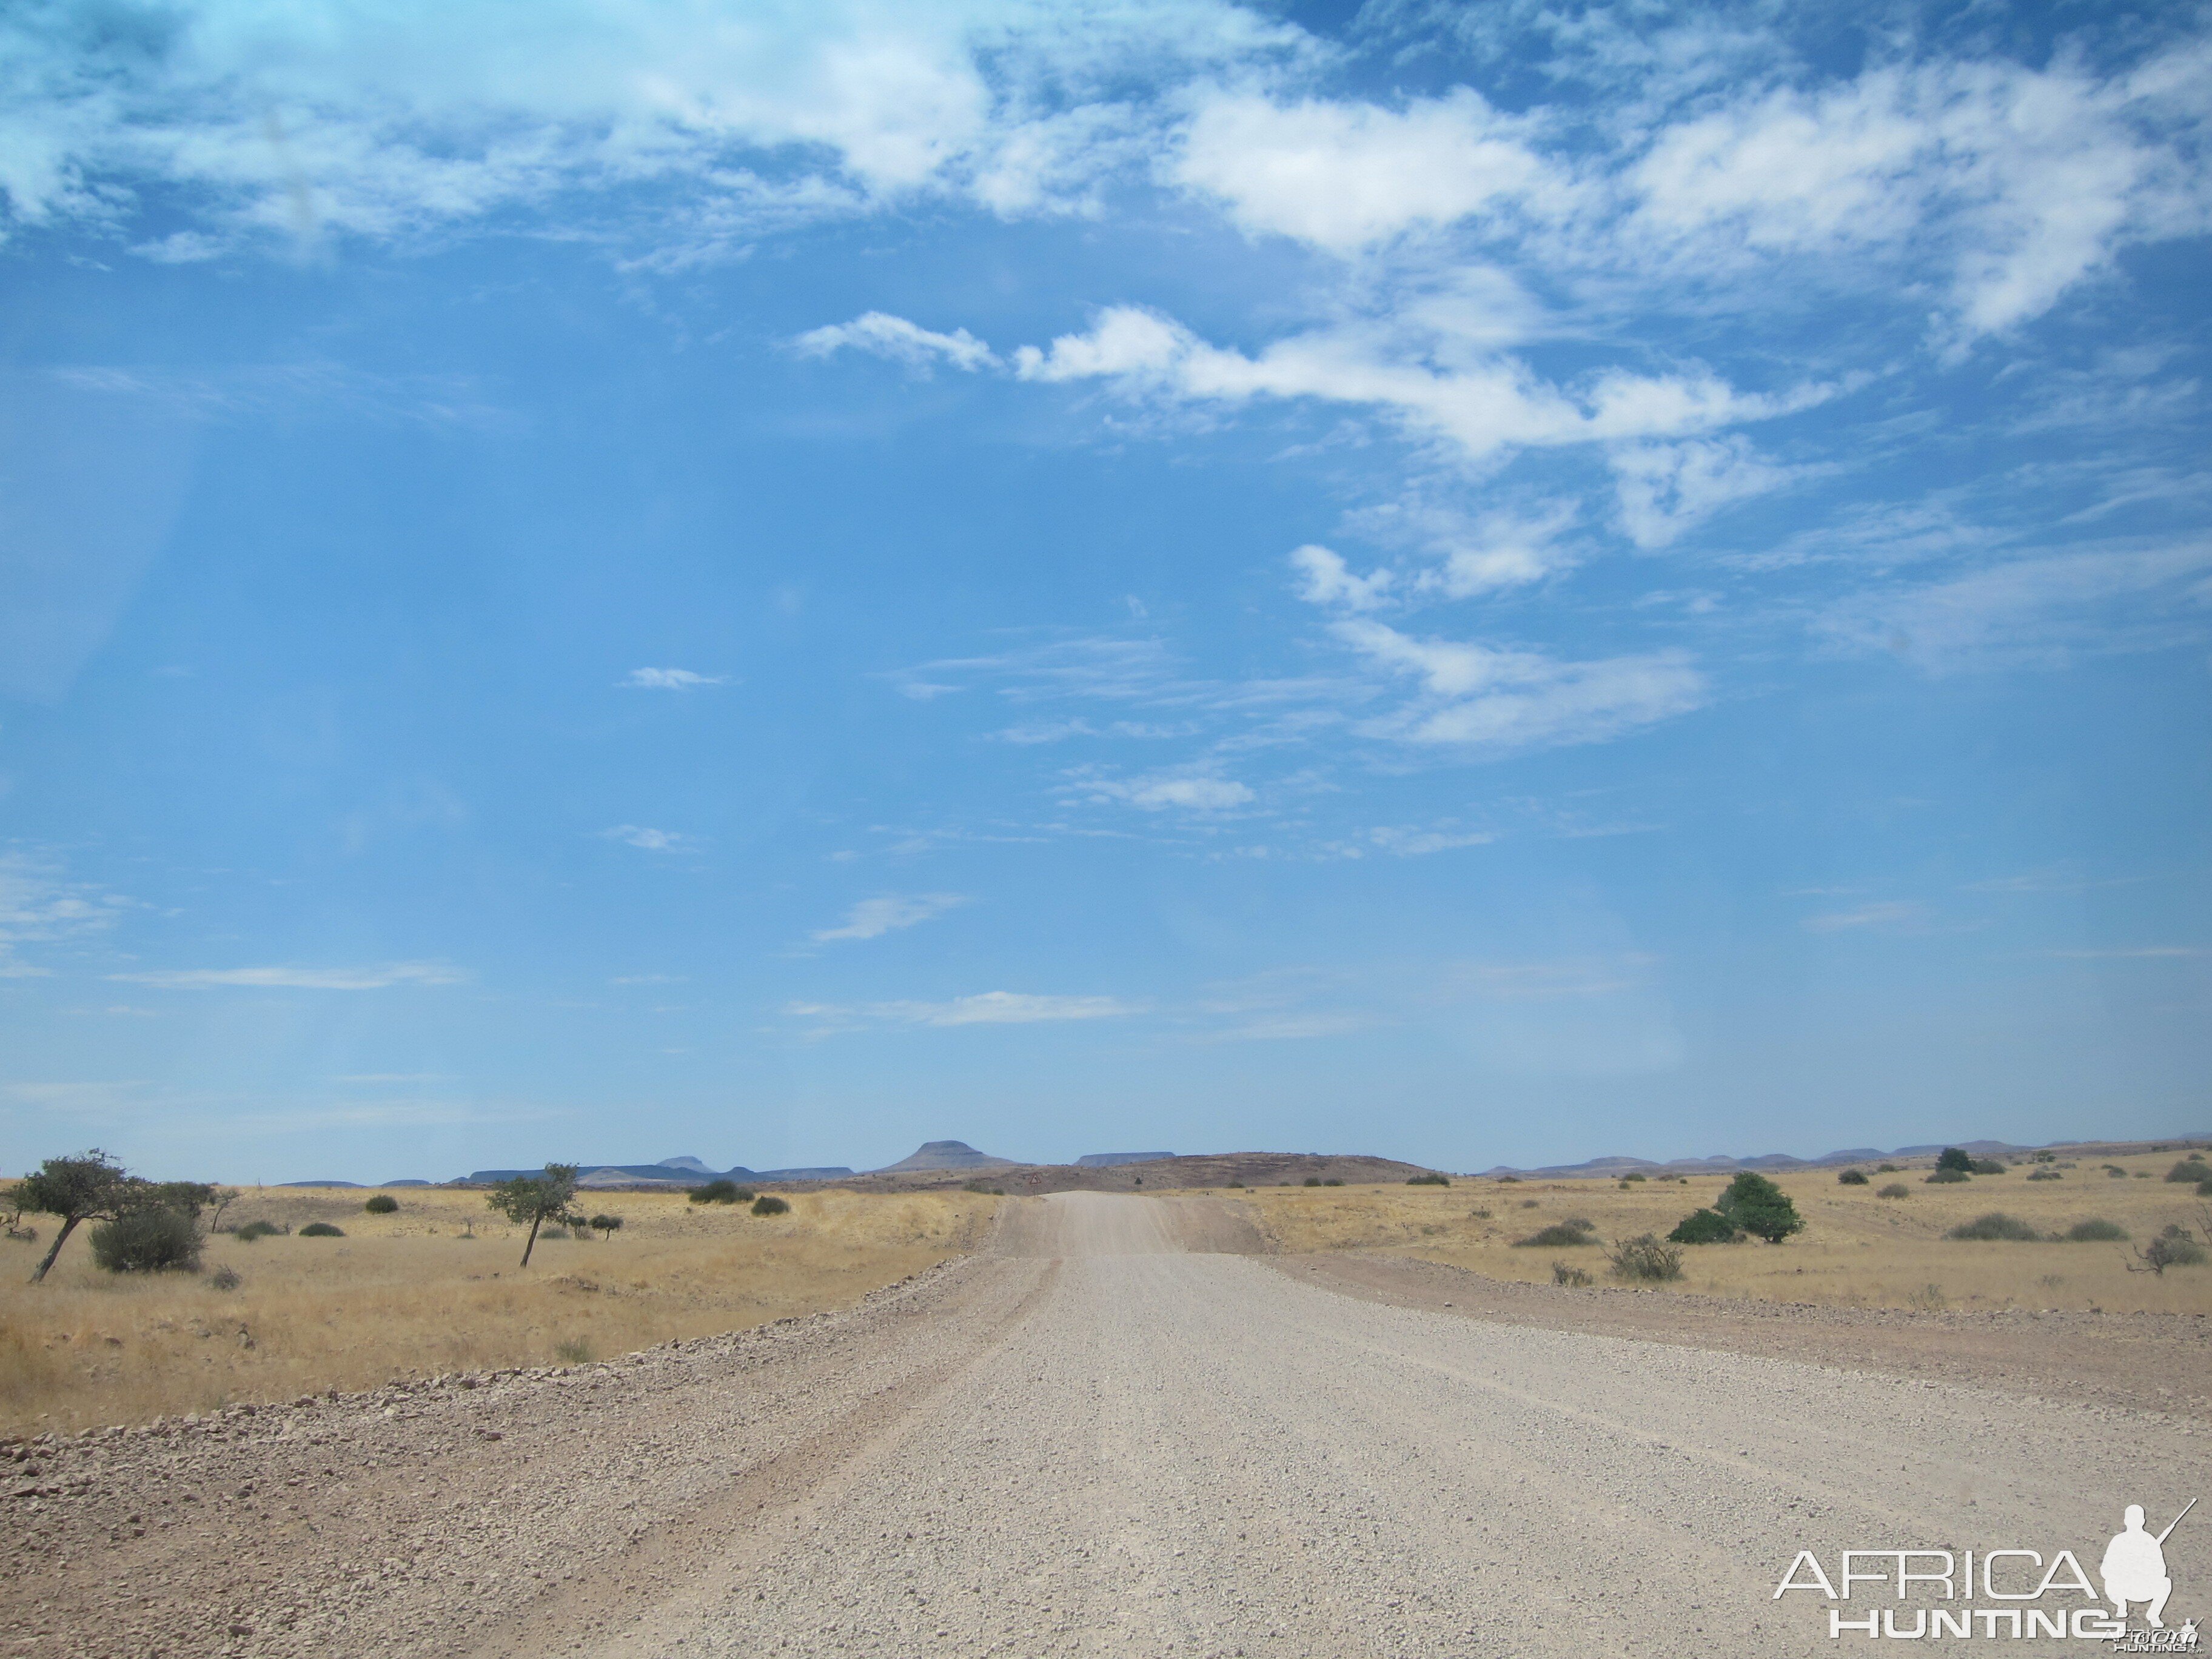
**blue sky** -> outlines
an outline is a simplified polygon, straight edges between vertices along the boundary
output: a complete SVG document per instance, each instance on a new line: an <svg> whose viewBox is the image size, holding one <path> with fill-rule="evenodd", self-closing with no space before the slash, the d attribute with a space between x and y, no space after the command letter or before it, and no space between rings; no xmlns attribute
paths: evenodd
<svg viewBox="0 0 2212 1659"><path fill-rule="evenodd" d="M2205 462L2212 23L2190 8L1085 5L32 3L0 24L0 1164L100 1143L151 1171L243 1178L434 1176L551 1158L875 1165L941 1135L1030 1159L1136 1147L1370 1151L1446 1166L2212 1127L2211 550Z"/></svg>

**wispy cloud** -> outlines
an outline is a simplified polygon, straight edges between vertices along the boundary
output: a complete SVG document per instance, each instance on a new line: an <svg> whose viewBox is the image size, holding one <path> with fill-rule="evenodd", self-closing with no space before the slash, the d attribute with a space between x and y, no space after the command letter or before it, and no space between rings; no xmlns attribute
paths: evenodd
<svg viewBox="0 0 2212 1659"><path fill-rule="evenodd" d="M841 924L813 933L811 937L817 943L871 939L934 919L971 901L965 896L948 892L908 896L884 896L861 900L852 906Z"/></svg>
<svg viewBox="0 0 2212 1659"><path fill-rule="evenodd" d="M1249 786L1200 768L1162 770L1130 778L1108 777L1086 769L1073 775L1065 791L1090 801L1126 804L1148 812L1177 810L1200 814L1223 814L1251 805L1257 797Z"/></svg>
<svg viewBox="0 0 2212 1659"><path fill-rule="evenodd" d="M612 840L643 851L668 854L696 851L703 843L701 838L681 833L633 824L622 824L595 832L601 838Z"/></svg>
<svg viewBox="0 0 2212 1659"><path fill-rule="evenodd" d="M682 690L726 684L729 677L723 675L708 675L681 668L667 667L640 667L631 671L620 684L626 688Z"/></svg>
<svg viewBox="0 0 2212 1659"><path fill-rule="evenodd" d="M167 989L199 990L232 988L355 991L374 991L402 986L445 986L464 982L469 975L448 964L426 962L404 962L372 966L321 968L294 966L276 966L159 970L111 974L109 979Z"/></svg>
<svg viewBox="0 0 2212 1659"><path fill-rule="evenodd" d="M1145 1006L1110 996L1041 994L993 991L940 1001L902 1000L848 1005L793 1002L784 1008L787 1017L811 1023L824 1030L848 1030L864 1025L942 1027L1036 1024L1124 1018L1146 1012Z"/></svg>
<svg viewBox="0 0 2212 1659"><path fill-rule="evenodd" d="M0 854L0 979L47 977L52 969L26 961L17 953L22 945L73 940L106 931L131 907L131 902L92 884L72 880L59 860L20 853Z"/></svg>
<svg viewBox="0 0 2212 1659"><path fill-rule="evenodd" d="M1820 933L1859 931L1893 931L1919 928L1926 921L1927 912L1922 905L1906 901L1876 901L1842 911L1826 913L1805 918L1800 925L1807 931Z"/></svg>
<svg viewBox="0 0 2212 1659"><path fill-rule="evenodd" d="M963 328L947 333L933 331L904 319L872 310L848 323L822 326L798 336L793 344L803 356L830 356L842 349L851 349L901 362L913 371L926 375L940 363L968 372L998 365L999 359L990 348Z"/></svg>

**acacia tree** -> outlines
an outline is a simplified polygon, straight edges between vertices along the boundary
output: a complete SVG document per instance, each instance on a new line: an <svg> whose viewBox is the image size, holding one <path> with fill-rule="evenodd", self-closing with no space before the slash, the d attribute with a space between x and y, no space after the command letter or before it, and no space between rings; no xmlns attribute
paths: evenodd
<svg viewBox="0 0 2212 1659"><path fill-rule="evenodd" d="M23 1177L15 1188L14 1200L21 1211L51 1214L61 1218L62 1224L50 1249L32 1275L31 1283L41 1282L57 1259L69 1236L82 1221L112 1218L130 1201L134 1187L140 1186L112 1156L95 1147L79 1156L46 1159L39 1170Z"/></svg>
<svg viewBox="0 0 2212 1659"><path fill-rule="evenodd" d="M568 1207L577 1188L579 1165L547 1164L540 1175L518 1176L495 1185L487 1194L489 1206L516 1224L528 1224L529 1232L520 1265L527 1266L541 1224L550 1218L574 1227L586 1224L585 1218Z"/></svg>
<svg viewBox="0 0 2212 1659"><path fill-rule="evenodd" d="M1737 1227L1777 1244L1805 1226L1792 1201L1772 1181L1752 1170L1739 1171L1715 1206L1717 1212Z"/></svg>

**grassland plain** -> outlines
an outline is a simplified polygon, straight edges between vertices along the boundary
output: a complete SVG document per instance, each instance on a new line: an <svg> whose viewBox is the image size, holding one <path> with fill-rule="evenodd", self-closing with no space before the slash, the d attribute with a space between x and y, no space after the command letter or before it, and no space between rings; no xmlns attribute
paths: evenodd
<svg viewBox="0 0 2212 1659"><path fill-rule="evenodd" d="M1793 1170L1774 1176L1805 1218L1805 1231L1778 1247L1754 1242L1686 1248L1683 1279L1660 1288L1829 1306L2059 1310L2196 1314L2212 1312L2212 1265L2170 1267L2163 1275L2136 1271L2130 1243L1970 1242L1946 1238L1949 1229L1996 1210L2018 1217L2045 1236L2097 1218L2117 1223L2140 1246L2175 1224L2203 1240L2212 1209L2190 1186L2162 1179L2182 1154L2174 1151L2112 1159L2125 1173L2112 1176L2102 1160L2053 1164L2060 1179L2028 1181L2029 1164L1952 1185L1928 1185L1929 1161L1872 1176L1868 1186L1839 1186L1835 1170ZM1526 1248L1514 1243L1553 1223L1586 1218L1602 1241L1667 1231L1693 1209L1711 1205L1728 1184L1725 1176L1692 1176L1686 1182L1577 1179L1509 1182L1462 1177L1450 1187L1257 1188L1240 1194L1275 1252L1370 1250L1442 1262L1503 1279L1551 1283L1555 1261L1579 1266L1605 1283L1607 1261L1601 1248ZM1877 1195L1893 1182L1906 1188L1903 1199Z"/></svg>
<svg viewBox="0 0 2212 1659"><path fill-rule="evenodd" d="M852 1304L868 1292L975 1248L1000 1200L969 1193L860 1194L835 1190L791 1193L788 1214L758 1218L741 1207L693 1205L674 1193L586 1194L586 1210L621 1214L624 1226L610 1239L542 1237L528 1269L519 1268L523 1233L492 1215L481 1192L396 1188L396 1213L366 1213L369 1189L249 1188L223 1218L226 1228L260 1219L294 1231L244 1242L228 1231L210 1238L201 1274L108 1275L93 1266L82 1227L43 1285L25 1283L52 1236L40 1216L40 1242L0 1241L0 1433L24 1434L121 1423L459 1370L584 1360ZM343 1237L300 1237L297 1229L319 1220L342 1228ZM236 1289L216 1288L222 1268L239 1275Z"/></svg>

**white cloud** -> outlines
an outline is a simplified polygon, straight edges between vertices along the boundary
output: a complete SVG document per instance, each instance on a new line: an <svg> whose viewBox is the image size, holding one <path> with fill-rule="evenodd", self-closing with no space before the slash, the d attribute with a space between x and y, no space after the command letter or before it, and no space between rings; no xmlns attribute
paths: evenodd
<svg viewBox="0 0 2212 1659"><path fill-rule="evenodd" d="M861 900L852 906L841 925L813 933L811 937L817 943L871 939L934 919L970 901L963 895L941 893L909 896L886 896Z"/></svg>
<svg viewBox="0 0 2212 1659"><path fill-rule="evenodd" d="M168 989L206 989L234 988L359 991L378 990L402 985L442 986L464 982L468 975L448 965L436 963L406 962L374 966L350 968L309 968L282 966L151 971L112 974L109 979Z"/></svg>
<svg viewBox="0 0 2212 1659"><path fill-rule="evenodd" d="M22 960L17 953L21 945L70 940L106 929L128 906L128 902L90 884L71 881L58 863L25 854L0 854L0 980L50 976L52 969Z"/></svg>
<svg viewBox="0 0 2212 1659"><path fill-rule="evenodd" d="M725 684L729 680L727 676L702 674L682 668L641 667L631 671L620 684L625 687L634 689L652 689L679 690Z"/></svg>
<svg viewBox="0 0 2212 1659"><path fill-rule="evenodd" d="M1055 995L994 991L939 1001L902 1000L860 1005L788 1004L785 1012L791 1017L821 1023L826 1029L848 1029L861 1023L949 1027L985 1024L1018 1024L1126 1018L1145 1012L1142 1006L1109 996Z"/></svg>
<svg viewBox="0 0 2212 1659"><path fill-rule="evenodd" d="M1299 576L1299 596L1310 603L1359 611L1374 609L1384 602L1395 579L1393 573L1382 568L1363 577L1352 574L1342 557L1324 546L1311 544L1294 550L1288 557L1291 565Z"/></svg>
<svg viewBox="0 0 2212 1659"><path fill-rule="evenodd" d="M1741 393L1706 370L1648 376L1609 370L1577 396L1540 380L1525 364L1510 357L1440 356L1383 323L1339 324L1278 339L1253 356L1208 344L1172 318L1122 304L1099 311L1087 331L1056 337L1047 348L1020 346L1012 358L1018 377L1047 384L1103 378L1129 395L1193 403L1238 404L1257 398L1310 399L1380 410L1417 435L1444 439L1476 461L1507 447L1558 447L1594 441L1686 435L1807 408L1831 395L1831 387L1807 386L1778 396Z"/></svg>
<svg viewBox="0 0 2212 1659"><path fill-rule="evenodd" d="M614 840L640 850L658 853L671 853L696 850L702 842L697 837L644 826L622 824L596 832L601 838Z"/></svg>
<svg viewBox="0 0 2212 1659"><path fill-rule="evenodd" d="M1368 724L1367 731L1401 741L1499 753L1601 741L1692 711L1710 700L1704 676L1680 653L1667 653L1577 662L1558 660L1538 652L1499 648L1471 642L1415 638L1370 619L1346 619L1332 625L1335 635L1380 669L1418 680L1420 693L1406 707Z"/></svg>
<svg viewBox="0 0 2212 1659"><path fill-rule="evenodd" d="M1074 791L1094 801L1125 804L1148 811L1177 810L1202 814L1226 812L1248 805L1255 799L1254 791L1243 783L1216 775L1199 767L1157 772L1126 780L1082 775L1073 786Z"/></svg>
<svg viewBox="0 0 2212 1659"><path fill-rule="evenodd" d="M1758 456L1748 440L1739 434L1722 438L1619 447L1607 458L1615 476L1620 519L1629 538L1639 548L1652 550L1666 546L1687 530L1729 504L1778 489L1789 480L1788 471Z"/></svg>
<svg viewBox="0 0 2212 1659"><path fill-rule="evenodd" d="M1345 255L1421 227L1443 225L1493 207L1532 206L1549 215L1563 210L1573 191L1566 178L1522 141L1526 124L1500 115L1470 89L1460 88L1442 98L1413 100L1400 112L1368 104L1309 100L1285 106L1248 94L1219 94L1202 103L1183 134L1182 149L1167 170L1175 181L1222 202L1233 220L1249 232L1275 232Z"/></svg>
<svg viewBox="0 0 2212 1659"><path fill-rule="evenodd" d="M793 343L804 356L829 356L842 349L850 349L894 360L926 374L939 362L967 372L998 365L999 360L988 345L960 327L949 334L924 329L908 319L872 310L848 323L818 327L798 337Z"/></svg>

